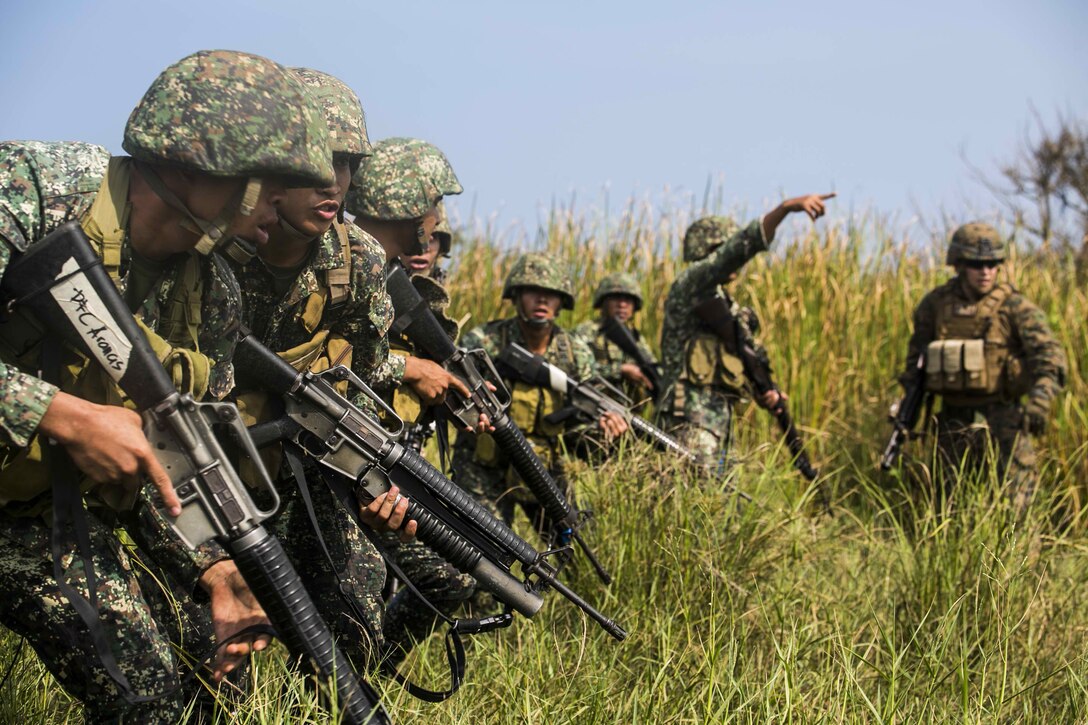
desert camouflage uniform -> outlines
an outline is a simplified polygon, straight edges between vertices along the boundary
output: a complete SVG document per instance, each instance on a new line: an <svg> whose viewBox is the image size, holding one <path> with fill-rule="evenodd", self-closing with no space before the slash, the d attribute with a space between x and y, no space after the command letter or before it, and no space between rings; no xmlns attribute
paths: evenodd
<svg viewBox="0 0 1088 725"><path fill-rule="evenodd" d="M50 499L48 483L29 500L10 501L0 512L5 522L0 537L0 590L7 605L0 616L5 625L24 636L69 693L85 702L88 722L114 720L128 708L102 665L81 620L52 581L51 528L36 513L48 510ZM89 209L99 191L110 155L101 147L77 143L10 142L0 146L0 262L5 268L14 249L24 249L67 221L78 220ZM139 571L93 506L88 516L102 611L120 668L137 692L157 694L177 685L176 662L169 641L180 641L180 622L154 583L140 582L134 572ZM208 322L200 327L201 349L220 364L212 379L217 393L231 382L227 328L236 324L241 302L232 275L212 258L201 258L205 294L200 314ZM0 412L4 456L8 462L28 445L57 388L10 365L0 364L5 381ZM156 515L141 505L138 511L151 525L132 528L132 533L163 566L176 575L169 580L178 593L194 591L199 573L226 555L219 547L210 544L194 554L173 537ZM158 283L138 309L147 325L155 329L179 279L186 254L168 262ZM128 710L129 716L143 722L175 722L180 715L181 699L176 697ZM190 596L180 595L186 617L200 624L200 633L189 631L185 639L204 651L212 633L205 614L194 610ZM77 589L84 586L79 558L68 570Z"/></svg>
<svg viewBox="0 0 1088 725"><path fill-rule="evenodd" d="M676 431L693 451L709 460L718 460L723 464L730 445L733 407L744 391L743 379L734 387L708 382L692 382L689 367L690 347L701 334L712 334L698 318L693 307L717 293L729 297L721 286L753 257L768 248L760 222L756 220L730 236L705 258L696 261L680 274L670 289L665 302L661 339L663 393L661 400L660 419L664 428ZM745 310L730 299L735 315ZM747 318L741 315L742 324Z"/></svg>
<svg viewBox="0 0 1088 725"><path fill-rule="evenodd" d="M494 513L508 522L512 521L515 503L520 505L541 532L548 529L541 508L490 435L459 434L454 449L453 466L458 484ZM546 415L562 408L564 401L558 392L507 379L506 384L514 396L509 413L557 482L565 488L566 482L562 461L561 426L548 425L542 420ZM592 350L584 343L554 324L544 359L577 380L584 380L593 376L596 370ZM466 349L482 348L495 359L512 343L526 344L517 317L490 322L464 335L460 345Z"/></svg>
<svg viewBox="0 0 1088 725"><path fill-rule="evenodd" d="M996 447L998 475L1004 478L1007 492L1018 510L1022 510L1034 493L1038 476L1036 453L1030 437L1024 430L1024 407L1021 403L1022 391L1007 390L994 395L961 393L944 395L938 418L938 446L946 472L942 478L946 494L954 481L951 471L957 471L968 455L968 464L977 465L984 460L990 445ZM942 338L937 326L939 310L947 304L970 313L989 296L1000 292L1003 286L1012 292L998 309L996 319L1006 336L1010 356L1019 360L1031 381L1026 386L1029 400L1047 410L1063 385L1066 371L1066 359L1041 310L1014 289L1000 285L981 299L970 293L958 276L926 295L915 310L913 317L914 329L908 346L907 369L913 371L929 343Z"/></svg>

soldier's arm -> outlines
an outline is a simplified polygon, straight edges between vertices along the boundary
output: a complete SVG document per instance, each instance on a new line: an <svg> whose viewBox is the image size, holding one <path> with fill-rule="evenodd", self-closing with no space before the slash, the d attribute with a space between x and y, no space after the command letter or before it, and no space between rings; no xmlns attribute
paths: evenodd
<svg viewBox="0 0 1088 725"><path fill-rule="evenodd" d="M1004 309L1011 319L1011 326L1024 352L1025 362L1033 382L1031 397L1047 401L1053 400L1064 385L1067 371L1067 361L1063 348L1054 335L1041 309L1021 296L1017 295L1006 303Z"/></svg>
<svg viewBox="0 0 1088 725"><path fill-rule="evenodd" d="M908 343L907 355L903 372L900 376L900 383L905 386L915 377L918 358L925 353L927 347L935 338L936 332L935 328L936 310L934 295L930 293L923 298L913 313L913 330Z"/></svg>
<svg viewBox="0 0 1088 725"><path fill-rule="evenodd" d="M690 265L677 279L669 293L669 299L685 300L688 305L713 294L719 284L725 284L731 275L739 270L755 255L768 249L769 241L764 235L763 228L760 220L754 220L733 235L705 258Z"/></svg>

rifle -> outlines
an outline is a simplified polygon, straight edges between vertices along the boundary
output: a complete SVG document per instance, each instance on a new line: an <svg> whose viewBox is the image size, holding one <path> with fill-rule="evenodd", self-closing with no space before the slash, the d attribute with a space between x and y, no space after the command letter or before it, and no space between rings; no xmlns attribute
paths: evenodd
<svg viewBox="0 0 1088 725"><path fill-rule="evenodd" d="M804 443L794 424L785 400L771 376L771 368L766 356L756 351L754 342L743 326L740 319L731 313L727 299L716 295L695 306L693 310L702 322L710 328L742 362L745 375L750 382L756 394L761 396L772 391L779 392L778 403L767 411L775 418L783 433L796 468L807 480L812 481L818 476L818 472L812 465L804 449Z"/></svg>
<svg viewBox="0 0 1088 725"><path fill-rule="evenodd" d="M624 354L633 359L641 371L651 383L651 397L656 404L659 400L662 389L662 383L659 365L646 355L644 351L638 344L632 331L615 317L607 317L600 327L606 338L618 346Z"/></svg>
<svg viewBox="0 0 1088 725"><path fill-rule="evenodd" d="M694 463L700 463L700 458L673 437L640 416L631 413L627 399L622 392L598 376L582 382L573 379L560 369L516 343L511 343L496 359L498 369L504 376L554 390L565 395L569 403L568 407L547 416L548 423L561 423L573 417L578 417L587 422L596 422L605 412L612 412L622 416L634 432L655 447ZM751 501L751 497L744 492L734 489L745 501Z"/></svg>
<svg viewBox="0 0 1088 725"><path fill-rule="evenodd" d="M259 486L269 491L275 504L270 511L258 508L219 444L215 429L224 427L256 464L258 453L232 404L196 402L189 394L179 394L77 223L71 222L60 227L9 264L3 279L3 295L11 301L7 308L26 307L49 330L99 364L144 413L147 439L172 480L182 504L182 513L175 519L162 512L174 531L192 549L215 537L226 549L292 655L302 658L323 678L334 681L343 718L354 725L391 722L370 686L358 679L349 661L338 649L331 634L278 541L260 524L274 512L279 500L267 474L258 462Z"/></svg>
<svg viewBox="0 0 1088 725"><path fill-rule="evenodd" d="M531 618L543 604L539 591L547 585L574 603L618 641L626 638L626 630L599 612L556 578L557 570L547 561L548 553L539 553L414 451L397 442L401 430L386 430L379 422L336 391L335 383L345 381L379 405L391 419L404 426L389 406L352 372L341 365L319 373L300 373L244 330L235 352L235 363L253 382L285 399L285 417L250 429L258 446L283 439L297 446L340 481L354 485L356 495L366 503L387 491L394 482L409 499L407 519L417 521L417 538L516 611ZM527 580L519 581L510 571L516 560ZM489 627L508 625L509 613L502 622L484 622Z"/></svg>
<svg viewBox="0 0 1088 725"><path fill-rule="evenodd" d="M893 425L893 430L880 460L881 471L889 471L900 456L903 445L910 439L923 407L929 407L932 403L932 395L925 390L925 355L920 355L912 375L906 385L903 397L895 404L889 417Z"/></svg>
<svg viewBox="0 0 1088 725"><path fill-rule="evenodd" d="M456 347L443 330L430 307L414 287L403 267L396 263L387 275L387 286L396 314L393 330L404 335L425 355L440 364L448 371L463 381L471 392L467 399L453 388L449 388L444 405L447 414L465 428L475 428L481 414L486 415L494 429L491 435L509 458L514 468L542 506L555 527L559 546L563 546L573 539L587 557L600 579L607 585L612 579L579 533L584 517L569 502L550 473L507 412L510 402L510 396L487 353L481 349L467 351Z"/></svg>

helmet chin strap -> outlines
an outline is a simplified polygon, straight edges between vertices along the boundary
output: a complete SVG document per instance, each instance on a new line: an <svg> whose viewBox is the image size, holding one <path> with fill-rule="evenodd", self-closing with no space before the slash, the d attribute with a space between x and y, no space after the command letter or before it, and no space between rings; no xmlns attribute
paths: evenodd
<svg viewBox="0 0 1088 725"><path fill-rule="evenodd" d="M194 248L199 254L208 255L220 245L231 240L224 235L235 215L239 213L249 217L255 209L259 199L263 180L257 177L249 177L245 187L237 193L224 205L214 220L208 220L198 217L168 188L154 169L147 164L136 162L138 171L151 189L166 205L186 217L181 223L182 228L201 236Z"/></svg>
<svg viewBox="0 0 1088 725"><path fill-rule="evenodd" d="M549 328L553 323L552 319L538 319L526 315L519 300L515 305L518 318L531 328L540 330Z"/></svg>

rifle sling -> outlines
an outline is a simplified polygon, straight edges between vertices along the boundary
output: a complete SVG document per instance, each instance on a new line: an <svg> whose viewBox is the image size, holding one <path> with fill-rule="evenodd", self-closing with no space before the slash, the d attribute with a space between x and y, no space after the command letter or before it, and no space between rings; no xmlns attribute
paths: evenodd
<svg viewBox="0 0 1088 725"><path fill-rule="evenodd" d="M221 648L237 640L257 634L279 637L269 625L251 625L212 645L204 655L196 657L194 666L178 678L176 685L156 695L140 695L136 693L117 663L101 620L97 594L97 579L91 551L89 529L80 489L76 483L80 475L64 448L51 440L43 449L43 454L48 457L53 499L53 524L51 534L51 553L53 560L53 573L59 590L73 607L86 626L103 667L118 687L125 702L132 706L156 702L173 696L184 688L208 666ZM63 551L67 550L64 533L69 526L73 531L79 555L83 564L90 599L85 597L66 581L62 564ZM41 357L43 379L56 383L59 379L60 341L54 335L43 338Z"/></svg>
<svg viewBox="0 0 1088 725"><path fill-rule="evenodd" d="M97 593L97 581L90 542L89 529L78 483L79 473L65 449L58 443L49 439L42 451L50 462L49 472L53 501L53 520L50 534L54 576L58 588L86 626L99 660L109 676L116 684L127 703L135 704L152 701L158 697L138 695L132 688L125 674L120 670L101 621ZM62 555L69 549L66 533L70 527L74 536L75 550L82 561L88 594L86 598L66 581ZM60 342L56 336L45 336L42 344L41 359L43 379L56 385L60 385Z"/></svg>

